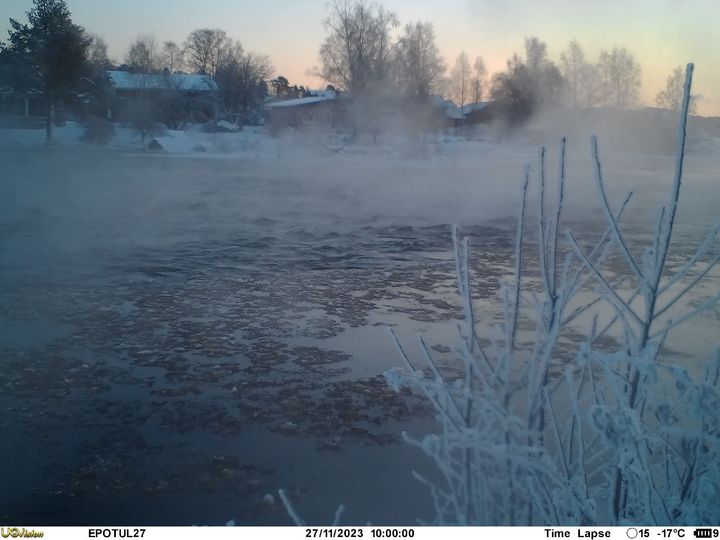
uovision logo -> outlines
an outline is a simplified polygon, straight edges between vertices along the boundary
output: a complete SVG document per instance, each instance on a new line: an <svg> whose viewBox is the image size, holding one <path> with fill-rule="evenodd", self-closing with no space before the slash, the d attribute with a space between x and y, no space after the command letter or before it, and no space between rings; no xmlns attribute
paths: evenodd
<svg viewBox="0 0 720 540"><path fill-rule="evenodd" d="M44 536L44 532L41 531L29 530L25 528L9 527L0 527L0 536L3 538L41 538Z"/></svg>

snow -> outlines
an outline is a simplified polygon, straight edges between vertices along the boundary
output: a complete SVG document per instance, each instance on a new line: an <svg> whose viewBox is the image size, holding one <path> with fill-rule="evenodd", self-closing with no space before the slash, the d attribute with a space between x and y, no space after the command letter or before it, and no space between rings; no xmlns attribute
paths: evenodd
<svg viewBox="0 0 720 540"><path fill-rule="evenodd" d="M0 147L35 147L44 146L46 134L44 129L0 128ZM53 127L53 138L58 145L65 146L79 146L82 144L80 140L85 129L79 124L75 122L66 122L63 127Z"/></svg>
<svg viewBox="0 0 720 540"><path fill-rule="evenodd" d="M225 120L220 120L215 123L217 127L218 127L226 131L232 132L236 132L240 130L241 128L236 124L229 122Z"/></svg>
<svg viewBox="0 0 720 540"><path fill-rule="evenodd" d="M445 98L441 95L431 95L430 98L431 102L435 107L443 109L449 119L463 119L467 114L484 109L492 102L478 102L466 104L461 108L451 100Z"/></svg>
<svg viewBox="0 0 720 540"><path fill-rule="evenodd" d="M228 132L206 133L201 125L191 125L184 131L167 130L155 136L150 136L143 142L136 130L116 124L114 136L107 146L99 146L81 141L85 128L77 122L68 122L63 126L53 128L53 146L57 148L83 148L92 149L105 148L117 150L145 150L153 140L157 140L165 153L178 156L185 155L197 156L199 147L203 147L211 155L205 157L219 156L245 158L250 157L270 159L277 157L279 141L271 138L265 134L264 129L251 126L239 131L237 125L219 120L218 124L226 128ZM0 129L0 148L45 148L45 129L40 129Z"/></svg>
<svg viewBox="0 0 720 540"><path fill-rule="evenodd" d="M462 108L456 105L452 102L444 107L448 118L455 119L463 119L470 113L484 109L491 103L487 102L478 102L464 105Z"/></svg>
<svg viewBox="0 0 720 540"><path fill-rule="evenodd" d="M195 74L150 74L134 73L123 71L107 71L108 75L113 86L117 90L137 90L148 89L167 90L171 89L192 92L215 92L219 89L213 78L207 75Z"/></svg>
<svg viewBox="0 0 720 540"><path fill-rule="evenodd" d="M282 108L295 107L318 103L335 100L335 93L328 93L324 95L307 97L273 102L265 104L265 107L270 108Z"/></svg>
<svg viewBox="0 0 720 540"><path fill-rule="evenodd" d="M152 141L159 143L163 150L172 153L187 153L192 152L195 147L202 143L194 140L183 131L169 131L166 135L155 137Z"/></svg>

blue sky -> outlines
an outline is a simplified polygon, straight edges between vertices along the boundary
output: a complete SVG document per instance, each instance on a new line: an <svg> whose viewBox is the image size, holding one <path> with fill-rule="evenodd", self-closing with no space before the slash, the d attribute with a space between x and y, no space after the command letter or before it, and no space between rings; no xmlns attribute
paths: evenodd
<svg viewBox="0 0 720 540"><path fill-rule="evenodd" d="M619 45L628 47L643 66L643 101L649 105L674 67L692 60L696 63L696 92L702 96L698 104L700 113L720 115L720 29L720 0L445 0L386 0L381 3L388 9L397 13L401 21L427 20L434 23L438 45L450 64L463 48L472 57L483 55L491 72L503 69L507 57L522 48L524 36L535 35L548 42L550 54L555 60L571 38L576 37L592 59L601 49ZM320 82L308 73L317 63L317 52L324 35L323 23L327 10L326 0L251 0L67 0L74 19L90 31L102 35L109 44L111 56L122 59L131 40L139 33L152 33L158 42L173 40L181 43L194 28L215 27L224 29L247 49L269 55L276 70L294 82L319 86ZM8 17L24 19L24 14L31 6L31 0L0 0L0 39L6 39Z"/></svg>

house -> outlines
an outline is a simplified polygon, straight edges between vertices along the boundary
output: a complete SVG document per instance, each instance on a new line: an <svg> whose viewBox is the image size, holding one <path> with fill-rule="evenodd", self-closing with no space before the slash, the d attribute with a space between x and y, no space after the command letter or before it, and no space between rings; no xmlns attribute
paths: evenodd
<svg viewBox="0 0 720 540"><path fill-rule="evenodd" d="M451 101L436 94L428 98L410 98L389 93L381 96L363 100L352 100L349 94L327 89L302 98L267 102L265 106L266 122L273 134L287 127L299 128L304 127L346 127L358 132L375 134L384 133L400 133L413 134L488 122L492 117L493 105L488 102L468 104L460 108Z"/></svg>
<svg viewBox="0 0 720 540"><path fill-rule="evenodd" d="M34 91L22 92L18 92L11 88L5 87L0 87L0 127L44 127L46 111L46 105L44 97L42 93Z"/></svg>
<svg viewBox="0 0 720 540"><path fill-rule="evenodd" d="M471 125L477 125L490 122L492 120L494 112L494 104L491 102L479 102L468 104L458 107L454 102L439 95L432 95L431 100L436 109L445 117L445 126L454 128Z"/></svg>
<svg viewBox="0 0 720 540"><path fill-rule="evenodd" d="M211 94L219 92L217 84L211 76L202 74L166 73L168 72L147 74L124 71L108 71L107 74L116 93L126 95L134 94L141 91L176 91L196 95Z"/></svg>
<svg viewBox="0 0 720 540"><path fill-rule="evenodd" d="M335 127L340 124L344 116L345 102L342 95L334 90L329 89L322 91L314 91L308 96L294 99L273 101L265 104L266 123L272 132L276 133L285 128L290 127L296 128L305 127Z"/></svg>
<svg viewBox="0 0 720 540"><path fill-rule="evenodd" d="M164 119L169 126L176 121L204 121L215 116L218 108L219 89L214 79L208 75L172 73L136 73L125 71L108 71L107 73L113 93L108 117L112 119L123 119L133 107L152 105L163 108L167 114L169 106L172 118L168 121Z"/></svg>
<svg viewBox="0 0 720 540"><path fill-rule="evenodd" d="M464 125L476 125L488 123L493 119L495 108L493 102L475 102L477 103L468 104L463 107L461 112L463 117Z"/></svg>

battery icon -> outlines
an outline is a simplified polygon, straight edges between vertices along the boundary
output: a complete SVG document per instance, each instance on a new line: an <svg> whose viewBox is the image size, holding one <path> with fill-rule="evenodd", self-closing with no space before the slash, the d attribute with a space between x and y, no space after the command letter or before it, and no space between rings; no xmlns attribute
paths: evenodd
<svg viewBox="0 0 720 540"><path fill-rule="evenodd" d="M694 530L693 534L694 534L695 538L711 538L713 534L713 530L710 528L699 528Z"/></svg>

